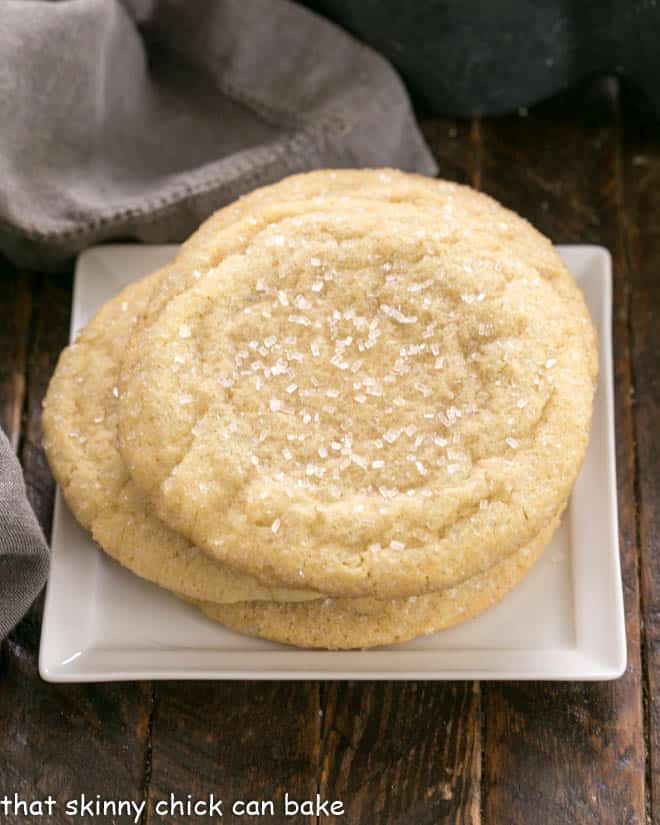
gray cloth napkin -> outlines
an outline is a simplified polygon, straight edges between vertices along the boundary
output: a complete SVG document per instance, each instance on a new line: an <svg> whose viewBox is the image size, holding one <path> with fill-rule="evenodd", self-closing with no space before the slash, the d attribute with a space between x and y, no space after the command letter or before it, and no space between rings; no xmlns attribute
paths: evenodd
<svg viewBox="0 0 660 825"><path fill-rule="evenodd" d="M155 243L184 240L210 212L254 187L309 168L390 165L434 175L436 167L419 132L402 82L385 60L328 21L287 0L73 0L62 2L5 0L0 5L0 250L19 265L52 269L88 245L109 239L130 238Z"/></svg>
<svg viewBox="0 0 660 825"><path fill-rule="evenodd" d="M25 486L20 466L4 433L0 429L0 639L4 637L27 610L41 589L46 579L48 567L48 550L40 527L26 497Z"/></svg>
<svg viewBox="0 0 660 825"><path fill-rule="evenodd" d="M0 251L20 266L53 270L91 243L128 238L156 243L184 240L210 212L249 190L292 173L318 167L391 166L433 175L437 169L415 122L403 84L387 62L329 22L286 0L65 0L4 0L0 5ZM16 458L4 436L0 441L0 639L19 620L44 583L48 559L45 541L28 503Z"/></svg>

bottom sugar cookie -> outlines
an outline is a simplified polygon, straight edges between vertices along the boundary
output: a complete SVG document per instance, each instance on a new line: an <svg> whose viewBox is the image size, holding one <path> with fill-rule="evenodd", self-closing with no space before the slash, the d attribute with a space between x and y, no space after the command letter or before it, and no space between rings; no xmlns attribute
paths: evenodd
<svg viewBox="0 0 660 825"><path fill-rule="evenodd" d="M495 604L520 583L548 544L560 521L561 511L537 536L529 545L500 562L487 571L445 591L397 600L379 600L371 598L337 599L298 603L248 602L221 605L204 602L194 602L206 616L234 630L278 642L306 648L339 649L363 648L403 642L418 636L431 634L473 618Z"/></svg>

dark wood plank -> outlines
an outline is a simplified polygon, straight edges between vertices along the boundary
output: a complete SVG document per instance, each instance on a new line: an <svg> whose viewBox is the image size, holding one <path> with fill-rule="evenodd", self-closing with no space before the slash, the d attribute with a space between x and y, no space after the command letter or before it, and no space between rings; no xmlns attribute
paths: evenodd
<svg viewBox="0 0 660 825"><path fill-rule="evenodd" d="M420 127L438 165L440 177L462 183L478 186L480 173L480 123L476 120L471 122L445 119L426 115L419 111L418 118Z"/></svg>
<svg viewBox="0 0 660 825"><path fill-rule="evenodd" d="M8 262L0 261L4 280L0 292L0 316L3 320L0 330L0 425L7 435L14 449L18 448L22 412L25 395L25 381L31 307L30 278L26 273L16 273Z"/></svg>
<svg viewBox="0 0 660 825"><path fill-rule="evenodd" d="M340 821L348 825L413 822L422 825L440 822L476 825L480 821L479 801L481 759L481 699L479 683L359 683L331 684L324 688L322 707L324 719L320 787L323 797L344 800L348 811L344 817L321 817L322 822ZM422 117L421 126L438 162L440 177L476 184L479 178L480 130L478 122L469 123Z"/></svg>
<svg viewBox="0 0 660 825"><path fill-rule="evenodd" d="M323 797L343 800L346 811L344 816L321 818L322 823L478 823L480 799L480 696L478 683L397 682L372 684L338 682L327 685L323 726L323 751L320 786Z"/></svg>
<svg viewBox="0 0 660 825"><path fill-rule="evenodd" d="M143 794L145 751L151 702L149 686L116 684L80 686L48 685L40 680L37 669L41 606L37 604L4 644L0 664L0 790L29 800L42 798L51 792L60 805L51 822L71 822L64 815L64 803L68 800L99 793L107 799L123 798L141 801ZM34 277L32 324L27 362L27 394L26 419L20 449L29 497L45 532L49 533L52 510L53 483L40 446L40 422L41 402L59 352L67 341L71 295L71 276ZM3 823L26 823L25 816L2 816ZM112 818L104 817L93 821L110 822ZM7 284L7 290L17 288L16 284Z"/></svg>
<svg viewBox="0 0 660 825"><path fill-rule="evenodd" d="M526 118L510 117L488 122L483 131L482 188L527 217L556 242L603 244L611 249L614 258L616 315L614 325L620 541L623 570L628 648L628 668L623 678L607 684L490 684L483 686L485 722L483 781L484 825L573 822L617 825L645 822L644 754L632 423L630 401L629 335L625 295L627 275L619 228L621 190L617 88L609 82L593 88L588 98L540 106Z"/></svg>
<svg viewBox="0 0 660 825"><path fill-rule="evenodd" d="M161 683L157 687L152 730L148 823L168 823L173 821L208 822L203 816L173 818L157 808L158 804L167 805L171 793L184 802L189 794L198 800L208 800L210 793L223 800L223 821L229 822L316 823L316 816L284 816L284 794L297 801L316 799L319 734L318 684L301 682L203 682L198 683ZM232 816L232 805L238 801L273 801L275 813L261 816Z"/></svg>
<svg viewBox="0 0 660 825"><path fill-rule="evenodd" d="M99 794L105 799L123 799L140 802L143 796L144 749L146 734L146 719L144 710L149 698L148 686L111 684L88 686L48 685L40 681L36 668L36 656L32 650L23 646L24 634L20 634L7 642L0 667L0 789L11 796L15 793L25 800L43 799L51 793L58 803L57 814L46 822L55 823L78 821L64 817L64 804L85 794L89 800ZM3 825L26 825L27 817L10 815L2 817ZM116 820L104 817L92 821L108 823Z"/></svg>
<svg viewBox="0 0 660 825"><path fill-rule="evenodd" d="M639 531L641 562L642 617L644 630L643 649L645 660L648 716L648 740L650 776L650 822L660 821L660 448L657 437L657 430L660 419L660 226L657 219L660 214L660 147L657 123L644 125L631 121L624 131L625 141L624 170L625 234L630 280L630 335L632 339L634 386L635 433L637 442L637 483L639 499Z"/></svg>

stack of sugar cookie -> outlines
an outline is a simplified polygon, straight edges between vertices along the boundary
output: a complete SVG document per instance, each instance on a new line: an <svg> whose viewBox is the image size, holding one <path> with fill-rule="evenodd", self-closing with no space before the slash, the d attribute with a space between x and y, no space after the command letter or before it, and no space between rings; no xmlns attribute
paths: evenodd
<svg viewBox="0 0 660 825"><path fill-rule="evenodd" d="M398 642L466 620L498 601L523 578L554 533L579 470L588 440L597 361L594 331L580 292L548 240L515 214L467 187L389 170L327 170L296 176L258 190L212 216L181 248L170 266L131 286L105 305L61 357L44 403L44 441L51 467L75 516L118 563L197 605L209 617L239 631L305 647L350 648Z"/></svg>

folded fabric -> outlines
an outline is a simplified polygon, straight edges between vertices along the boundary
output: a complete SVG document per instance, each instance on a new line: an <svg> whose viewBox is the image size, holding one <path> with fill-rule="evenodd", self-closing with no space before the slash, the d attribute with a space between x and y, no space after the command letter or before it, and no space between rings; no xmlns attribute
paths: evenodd
<svg viewBox="0 0 660 825"><path fill-rule="evenodd" d="M287 0L197 0L79 0L59 3L4 0L0 14L0 250L19 265L52 269L90 244L109 239L137 239L153 243L183 240L210 212L248 190L291 173L318 167L392 166L433 175L436 167L417 127L405 89L396 73L383 58L325 19Z"/></svg>
<svg viewBox="0 0 660 825"><path fill-rule="evenodd" d="M4 433L0 429L0 638L4 637L23 615L40 591L46 579L48 567L48 550L43 534L26 497L25 487L20 466Z"/></svg>

